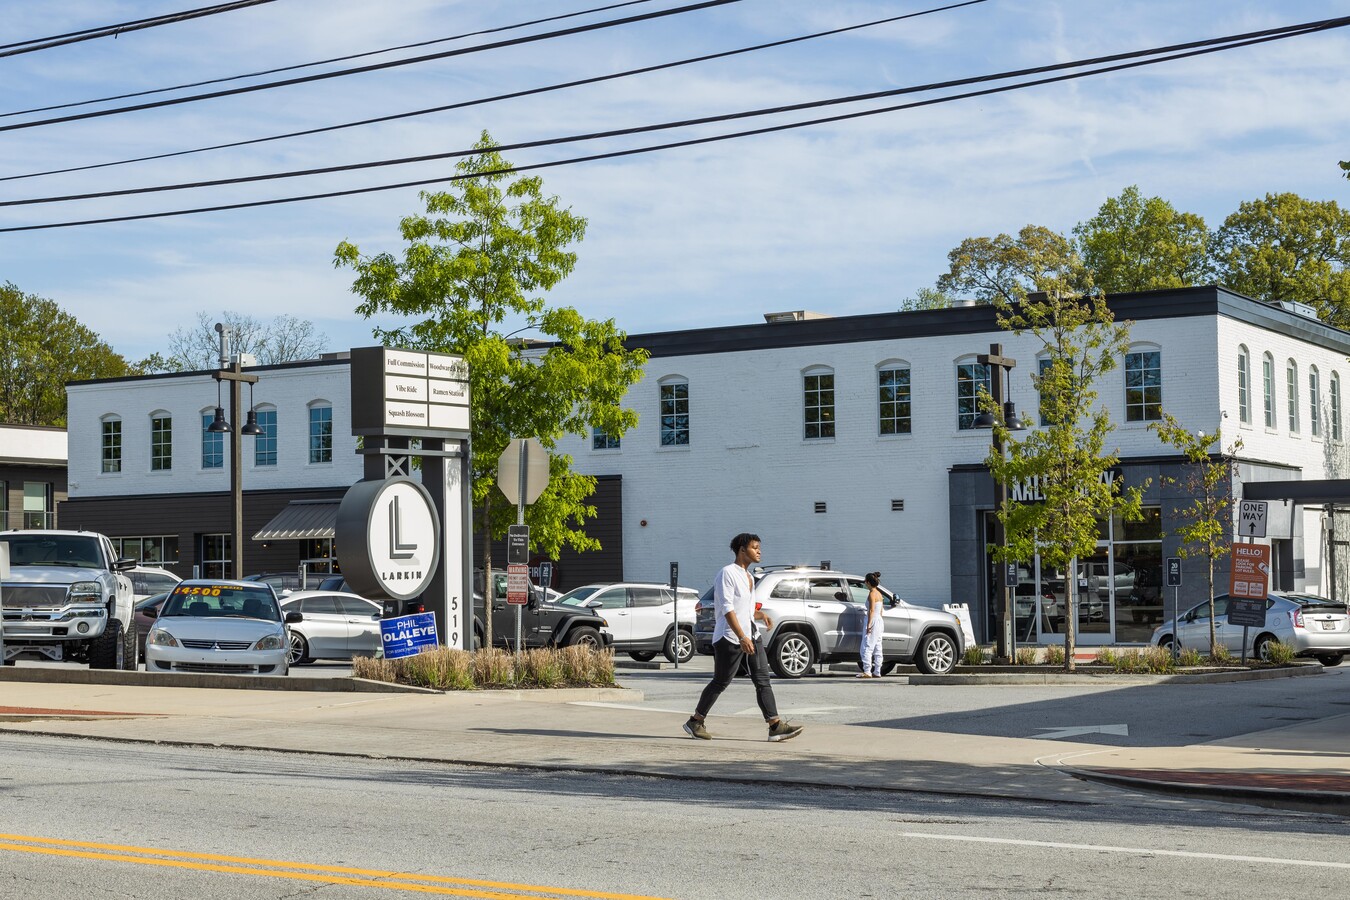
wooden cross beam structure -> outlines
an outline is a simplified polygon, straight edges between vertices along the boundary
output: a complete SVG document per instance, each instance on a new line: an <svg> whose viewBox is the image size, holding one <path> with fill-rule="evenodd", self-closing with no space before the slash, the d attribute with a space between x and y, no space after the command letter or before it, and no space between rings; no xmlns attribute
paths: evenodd
<svg viewBox="0 0 1350 900"><path fill-rule="evenodd" d="M230 367L211 372L217 382L230 382L230 410L229 414L231 506L231 555L233 567L233 578L242 579L245 575L243 557L244 536L243 529L242 474L241 470L242 456L240 433L240 423L241 387L243 383L254 384L259 380L257 375L243 373L241 362L237 356Z"/></svg>

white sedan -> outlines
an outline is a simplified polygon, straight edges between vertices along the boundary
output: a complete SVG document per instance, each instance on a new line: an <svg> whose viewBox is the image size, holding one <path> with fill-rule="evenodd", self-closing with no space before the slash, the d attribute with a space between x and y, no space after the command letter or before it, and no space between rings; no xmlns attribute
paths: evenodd
<svg viewBox="0 0 1350 900"><path fill-rule="evenodd" d="M266 675L286 675L289 670L287 624L303 621L299 613L282 614L271 587L260 583L217 580L189 580L178 583L159 610L145 641L146 672L173 672Z"/></svg>
<svg viewBox="0 0 1350 900"><path fill-rule="evenodd" d="M354 656L376 656L382 652L381 630L382 604L345 592L317 590L292 592L282 602L283 612L300 612L304 620L290 628L290 665L307 664L316 659L349 659Z"/></svg>

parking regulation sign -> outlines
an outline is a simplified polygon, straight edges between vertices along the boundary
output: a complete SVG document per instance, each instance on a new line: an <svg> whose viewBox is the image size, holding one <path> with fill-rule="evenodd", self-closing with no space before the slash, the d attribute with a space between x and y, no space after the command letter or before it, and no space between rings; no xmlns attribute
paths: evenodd
<svg viewBox="0 0 1350 900"><path fill-rule="evenodd" d="M529 568L527 564L519 563L509 563L507 567L507 599L509 604L518 605L524 605L528 603L530 586L529 573Z"/></svg>
<svg viewBox="0 0 1350 900"><path fill-rule="evenodd" d="M381 640L385 659L393 659L416 655L426 649L434 649L438 643L435 613L422 613L381 620Z"/></svg>

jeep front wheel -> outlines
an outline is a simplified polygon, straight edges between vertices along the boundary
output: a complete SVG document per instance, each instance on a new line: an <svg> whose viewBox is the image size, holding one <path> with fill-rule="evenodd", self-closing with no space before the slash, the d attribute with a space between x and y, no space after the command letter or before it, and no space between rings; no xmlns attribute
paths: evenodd
<svg viewBox="0 0 1350 900"><path fill-rule="evenodd" d="M796 632L780 633L772 643L769 650L769 663L774 673L783 678L800 678L810 670L815 660L815 652L811 641L803 634Z"/></svg>
<svg viewBox="0 0 1350 900"><path fill-rule="evenodd" d="M924 674L949 674L955 667L957 660L956 645L954 639L944 632L934 632L924 637L921 642L919 652L915 660L916 667Z"/></svg>
<svg viewBox="0 0 1350 900"><path fill-rule="evenodd" d="M564 646L585 646L598 651L602 646L598 630L588 627L576 627L568 634L564 642Z"/></svg>

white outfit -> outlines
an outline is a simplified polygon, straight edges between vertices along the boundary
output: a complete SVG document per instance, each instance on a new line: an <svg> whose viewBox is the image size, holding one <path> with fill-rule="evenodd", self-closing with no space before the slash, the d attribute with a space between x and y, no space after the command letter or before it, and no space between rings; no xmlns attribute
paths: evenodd
<svg viewBox="0 0 1350 900"><path fill-rule="evenodd" d="M882 675L884 622L882 615L882 601L878 600L876 614L872 616L861 645L861 662L863 674L878 677Z"/></svg>
<svg viewBox="0 0 1350 900"><path fill-rule="evenodd" d="M746 568L732 562L721 570L714 584L714 601L715 623L713 637L714 644L724 639L739 645L739 640L726 621L726 614L733 611L743 631L752 638L757 637L758 630L753 620L755 608L751 578Z"/></svg>

